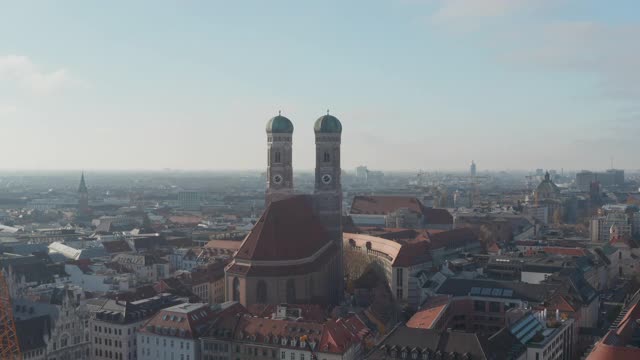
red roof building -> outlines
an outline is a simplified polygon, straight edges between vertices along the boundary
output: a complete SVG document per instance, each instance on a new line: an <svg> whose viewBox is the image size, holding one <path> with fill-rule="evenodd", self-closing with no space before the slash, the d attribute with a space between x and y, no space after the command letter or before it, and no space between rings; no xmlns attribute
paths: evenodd
<svg viewBox="0 0 640 360"><path fill-rule="evenodd" d="M586 360L635 360L640 359L640 319L640 292L636 292L634 296L627 307L623 309L619 317L614 323L612 327L602 339L596 343L591 353L587 356Z"/></svg>
<svg viewBox="0 0 640 360"><path fill-rule="evenodd" d="M334 286L338 272L334 269L341 267L339 254L341 250L331 238L315 212L313 196L298 195L271 202L257 223L241 244L234 258L226 270L227 300L237 301L246 306L258 303L276 304L281 303L318 303L323 304L339 296L329 293L343 290Z"/></svg>
<svg viewBox="0 0 640 360"><path fill-rule="evenodd" d="M450 229L453 224L453 216L445 209L428 208L423 205L420 200L414 197L400 196L355 196L350 211L350 215L356 225L364 226L369 225L392 227L399 226L403 227L420 228L424 227L431 228L441 228ZM398 222L412 225L396 225Z"/></svg>

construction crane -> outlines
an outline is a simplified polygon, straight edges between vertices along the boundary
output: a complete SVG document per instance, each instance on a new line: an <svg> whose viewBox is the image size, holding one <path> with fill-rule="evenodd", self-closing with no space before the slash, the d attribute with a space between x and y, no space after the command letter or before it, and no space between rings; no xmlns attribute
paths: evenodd
<svg viewBox="0 0 640 360"><path fill-rule="evenodd" d="M22 360L22 356L17 335L11 302L9 289L1 269L0 271L0 360Z"/></svg>

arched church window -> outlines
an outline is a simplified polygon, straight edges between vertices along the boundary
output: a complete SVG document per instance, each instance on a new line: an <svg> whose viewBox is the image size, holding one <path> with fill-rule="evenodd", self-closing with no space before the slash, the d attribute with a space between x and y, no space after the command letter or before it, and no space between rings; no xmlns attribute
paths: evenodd
<svg viewBox="0 0 640 360"><path fill-rule="evenodd" d="M238 278L236 277L234 277L232 287L233 287L232 294L232 300L235 301L239 301L240 299L240 282Z"/></svg>
<svg viewBox="0 0 640 360"><path fill-rule="evenodd" d="M329 152L325 152L324 155L324 162L330 162L330 156Z"/></svg>
<svg viewBox="0 0 640 360"><path fill-rule="evenodd" d="M263 280L259 280L257 284L257 290L256 288L257 298L257 302L260 303L266 303L267 301L267 286L265 281Z"/></svg>
<svg viewBox="0 0 640 360"><path fill-rule="evenodd" d="M280 163L281 161L281 154L278 150L275 154L275 161L276 163Z"/></svg>
<svg viewBox="0 0 640 360"><path fill-rule="evenodd" d="M295 284L293 279L288 279L286 285L286 301L291 304L295 303L296 297L296 293Z"/></svg>

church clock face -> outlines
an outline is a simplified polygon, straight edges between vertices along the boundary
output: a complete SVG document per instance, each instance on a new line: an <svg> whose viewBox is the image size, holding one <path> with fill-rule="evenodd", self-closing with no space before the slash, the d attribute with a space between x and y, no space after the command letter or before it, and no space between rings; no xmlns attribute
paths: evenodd
<svg viewBox="0 0 640 360"><path fill-rule="evenodd" d="M330 184L332 180L332 179L331 175L327 174L323 174L325 175L322 175L321 179L324 184Z"/></svg>
<svg viewBox="0 0 640 360"><path fill-rule="evenodd" d="M283 179L281 175L277 174L278 175L274 175L272 179L274 183L278 185L282 183Z"/></svg>

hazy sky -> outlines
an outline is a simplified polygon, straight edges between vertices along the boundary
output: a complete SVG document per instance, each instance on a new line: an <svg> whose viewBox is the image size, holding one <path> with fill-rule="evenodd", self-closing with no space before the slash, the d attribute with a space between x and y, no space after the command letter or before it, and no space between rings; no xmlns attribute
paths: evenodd
<svg viewBox="0 0 640 360"><path fill-rule="evenodd" d="M280 110L294 122L294 168L313 168L313 121L328 109L343 122L343 167L349 169L363 163L374 169L463 169L474 159L480 169L581 168L606 168L613 155L616 167L640 169L640 2L636 0L492 0L234 1L0 1L0 168L23 169L258 169L266 166L264 123Z"/></svg>

